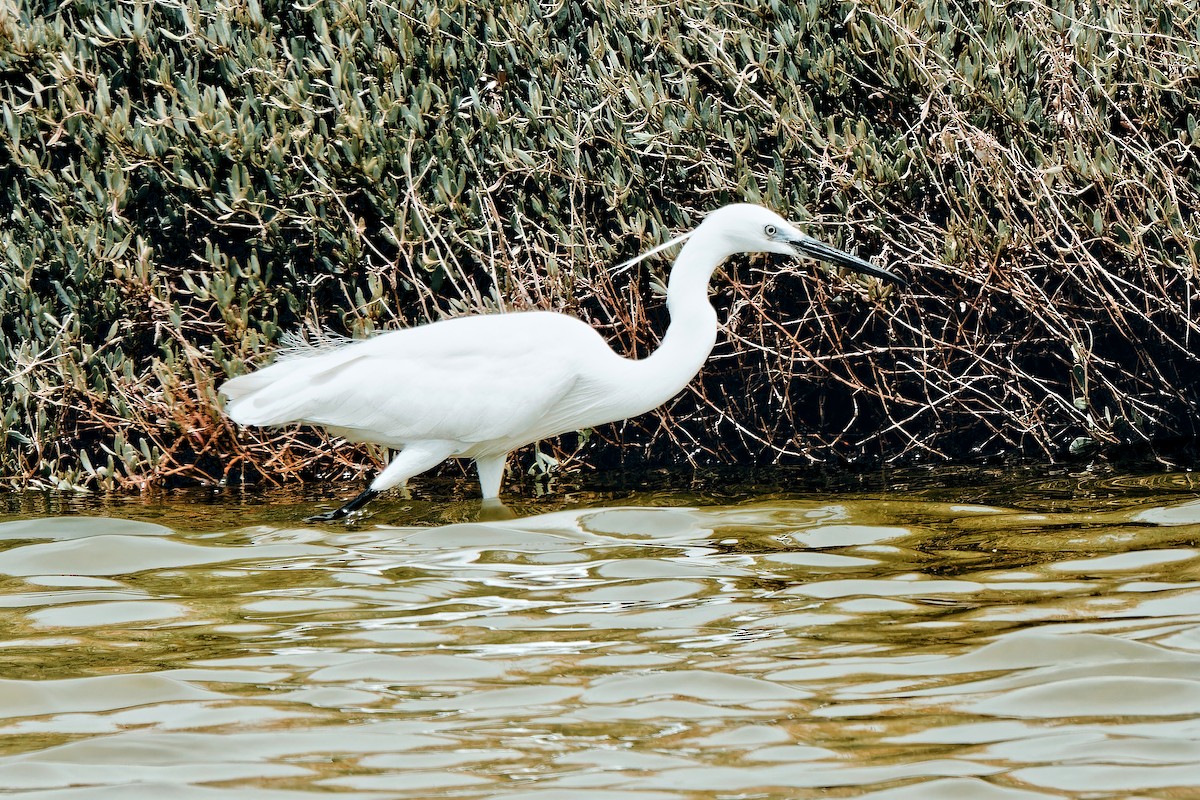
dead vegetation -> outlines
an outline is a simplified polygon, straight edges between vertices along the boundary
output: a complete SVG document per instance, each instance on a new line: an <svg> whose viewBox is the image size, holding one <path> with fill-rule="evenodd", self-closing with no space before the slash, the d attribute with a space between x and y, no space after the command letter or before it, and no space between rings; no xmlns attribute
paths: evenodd
<svg viewBox="0 0 1200 800"><path fill-rule="evenodd" d="M973 460L1013 454L1055 458L1196 436L1199 386L1200 10L1175 0L1123 0L1098 8L1070 2L986 4L974 11L935 0L787 3L486 5L344 0L322 4L83 1L57 6L0 6L0 206L0 370L0 470L12 485L133 487L182 481L288 481L371 469L372 453L333 448L313 431L235 431L220 414L214 386L269 355L283 331L314 325L353 335L453 314L554 307L588 319L630 355L648 352L666 321L652 284L667 262L612 280L605 268L694 224L707 210L729 201L759 201L804 222L811 233L904 271L914 284L905 292L831 275L799 276L778 260L733 261L715 290L727 331L700 379L659 413L558 445L560 454L595 463Z"/></svg>

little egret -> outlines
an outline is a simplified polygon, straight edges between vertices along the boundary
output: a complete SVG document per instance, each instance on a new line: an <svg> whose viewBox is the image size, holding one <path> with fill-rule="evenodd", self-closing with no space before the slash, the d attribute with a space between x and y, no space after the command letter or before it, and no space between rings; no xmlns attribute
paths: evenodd
<svg viewBox="0 0 1200 800"><path fill-rule="evenodd" d="M890 272L805 235L775 213L756 205L734 204L712 211L686 239L669 275L666 299L671 321L657 350L640 361L619 356L588 324L564 314L541 311L469 316L449 319L325 347L293 348L272 365L225 382L219 389L228 399L226 414L240 425L271 426L299 423L321 426L349 441L377 443L399 451L364 492L332 511L309 518L324 521L342 518L366 505L372 498L451 457L474 459L484 499L497 498L509 452L538 440L639 415L658 407L683 389L698 372L714 346L718 330L717 315L708 298L710 277L723 260L736 253L768 252L819 259L851 270L905 284Z"/></svg>

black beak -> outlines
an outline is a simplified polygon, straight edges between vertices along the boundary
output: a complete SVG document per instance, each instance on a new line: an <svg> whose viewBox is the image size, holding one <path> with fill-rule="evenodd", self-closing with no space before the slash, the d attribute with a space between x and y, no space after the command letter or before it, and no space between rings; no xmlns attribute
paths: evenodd
<svg viewBox="0 0 1200 800"><path fill-rule="evenodd" d="M786 240L794 247L799 254L804 255L864 274L893 282L902 287L909 285L907 281L886 269L877 266L825 243L802 234L799 238L790 237Z"/></svg>

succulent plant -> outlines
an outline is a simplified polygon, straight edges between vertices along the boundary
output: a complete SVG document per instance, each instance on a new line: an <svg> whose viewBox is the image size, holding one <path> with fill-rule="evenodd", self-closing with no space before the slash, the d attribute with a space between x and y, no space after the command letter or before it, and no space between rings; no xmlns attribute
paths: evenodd
<svg viewBox="0 0 1200 800"><path fill-rule="evenodd" d="M1197 433L1200 318L1199 12L1182 4L1127 0L1090 7L1071 2L966 6L930 0L561 4L346 0L307 4L260 0L79 0L0 5L0 473L13 485L107 487L250 478L278 481L365 469L373 454L337 455L312 431L238 432L222 417L213 384L269 357L284 331L327 328L350 336L460 313L546 307L580 314L634 354L647 351L664 318L648 274L612 278L607 267L693 224L710 208L741 199L770 205L841 246L901 268L915 285L904 293L849 279L798 281L769 260L736 263L718 301L728 313L727 336L699 381L664 410L623 428L621 451L599 430L579 455L592 461L949 459L1001 453L1058 454L1079 438L1098 443Z"/></svg>

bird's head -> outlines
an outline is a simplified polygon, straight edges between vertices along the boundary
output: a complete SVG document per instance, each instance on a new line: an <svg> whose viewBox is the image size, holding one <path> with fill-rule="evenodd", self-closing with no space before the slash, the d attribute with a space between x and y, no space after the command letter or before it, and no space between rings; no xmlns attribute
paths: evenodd
<svg viewBox="0 0 1200 800"><path fill-rule="evenodd" d="M723 207L709 214L702 224L703 228L714 227L726 239L730 254L768 252L797 257L808 257L907 286L906 281L889 271L802 233L793 225L774 212L754 204L735 204Z"/></svg>

